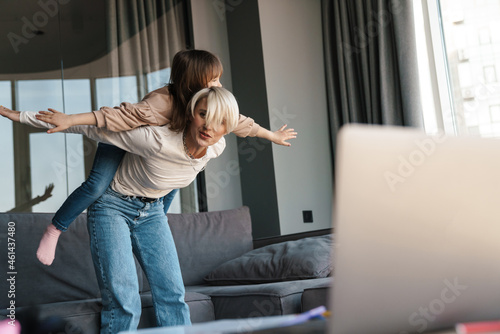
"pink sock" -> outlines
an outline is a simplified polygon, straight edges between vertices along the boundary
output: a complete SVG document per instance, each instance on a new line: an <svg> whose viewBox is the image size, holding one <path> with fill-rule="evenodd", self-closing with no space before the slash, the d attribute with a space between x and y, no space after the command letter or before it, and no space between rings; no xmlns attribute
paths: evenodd
<svg viewBox="0 0 500 334"><path fill-rule="evenodd" d="M59 237L62 232L56 228L53 224L49 224L41 240L36 254L40 262L46 265L51 265L55 257L55 253L58 240Z"/></svg>
<svg viewBox="0 0 500 334"><path fill-rule="evenodd" d="M11 321L13 320L5 319L7 320L0 321L0 333L5 334L20 334L21 332L21 327L18 321L17 320Z"/></svg>

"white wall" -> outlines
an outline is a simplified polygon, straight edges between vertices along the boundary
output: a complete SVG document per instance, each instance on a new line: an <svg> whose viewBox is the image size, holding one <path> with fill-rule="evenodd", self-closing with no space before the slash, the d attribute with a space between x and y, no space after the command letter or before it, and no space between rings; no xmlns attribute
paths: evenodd
<svg viewBox="0 0 500 334"><path fill-rule="evenodd" d="M232 89L229 51L228 44L227 31L225 19L225 12L220 6L216 6L217 1L211 0L191 0L194 43L195 49L201 49L210 51L220 57L224 68L224 72L221 81L224 87L230 90ZM222 210L236 208L242 205L241 185L239 173L239 167L236 138L232 133L226 137L227 146L222 156L211 161L205 170L208 202L208 211Z"/></svg>
<svg viewBox="0 0 500 334"><path fill-rule="evenodd" d="M298 138L293 140L290 148L273 145L273 153L276 179L281 235L332 227L332 190L333 186L331 156L327 112L327 101L324 70L321 18L321 0L258 0L262 38L265 74L271 125L273 130L278 129L283 123L287 123L298 131ZM314 223L303 223L302 210L312 210Z"/></svg>
<svg viewBox="0 0 500 334"><path fill-rule="evenodd" d="M298 138L293 140L290 148L273 145L273 151L277 190L281 235L332 227L332 191L333 183L327 112L327 101L324 74L320 0L258 0L260 18L266 82L270 122L272 130L277 130L283 123L287 123L299 132ZM221 2L210 0L191 0L195 48L212 51L221 58L224 66L223 85L231 90L231 75L226 23L225 18L226 11L216 4ZM232 135L227 137L228 146L223 156L211 162L207 170L207 183L209 195L209 210L217 210L234 208L242 205L240 176L235 169L239 167L236 138ZM313 210L314 223L303 224L302 210ZM242 10L231 6L230 10Z"/></svg>

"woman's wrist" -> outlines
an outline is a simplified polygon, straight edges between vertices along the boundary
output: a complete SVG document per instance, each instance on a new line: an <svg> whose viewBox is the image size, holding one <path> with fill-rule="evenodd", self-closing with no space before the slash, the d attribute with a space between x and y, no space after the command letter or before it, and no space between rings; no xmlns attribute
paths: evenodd
<svg viewBox="0 0 500 334"><path fill-rule="evenodd" d="M3 106L0 106L0 115L9 119L13 121L18 122L20 121L20 112L18 111L12 110Z"/></svg>

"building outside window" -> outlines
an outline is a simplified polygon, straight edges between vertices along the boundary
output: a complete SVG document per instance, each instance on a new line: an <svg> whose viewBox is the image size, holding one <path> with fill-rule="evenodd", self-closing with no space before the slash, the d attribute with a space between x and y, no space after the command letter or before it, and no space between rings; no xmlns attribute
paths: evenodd
<svg viewBox="0 0 500 334"><path fill-rule="evenodd" d="M476 135L484 137L500 137L500 127L498 109L500 102L500 86L497 79L500 66L500 2L487 0L425 0L415 1L416 25L419 30L425 32L419 38L419 49L426 49L419 54L422 88L430 99L424 113L427 132L432 133L443 130L449 133L464 135Z"/></svg>

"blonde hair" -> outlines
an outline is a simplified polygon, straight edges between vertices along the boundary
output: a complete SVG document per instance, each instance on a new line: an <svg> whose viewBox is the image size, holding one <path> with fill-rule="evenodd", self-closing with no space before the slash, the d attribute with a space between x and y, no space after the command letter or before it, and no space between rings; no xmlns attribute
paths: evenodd
<svg viewBox="0 0 500 334"><path fill-rule="evenodd" d="M219 125L225 122L227 134L228 133L232 132L238 124L239 120L239 110L237 102L233 94L224 88L220 87L209 87L201 90L194 95L188 104L188 110L194 118L195 109L199 101L205 98L207 99L207 113L205 118L207 126L213 125L213 129L217 130Z"/></svg>

